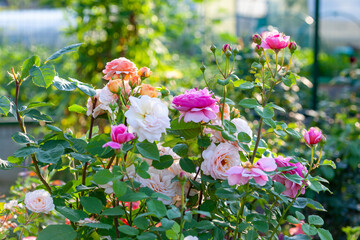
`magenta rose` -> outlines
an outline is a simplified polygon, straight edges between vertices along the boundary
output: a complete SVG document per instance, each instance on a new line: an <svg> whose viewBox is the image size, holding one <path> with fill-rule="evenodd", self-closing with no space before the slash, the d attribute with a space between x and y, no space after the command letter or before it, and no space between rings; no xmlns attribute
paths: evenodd
<svg viewBox="0 0 360 240"><path fill-rule="evenodd" d="M278 167L296 167L295 169L287 171L281 172L284 174L289 174L293 175L296 174L301 177L304 178L304 174L305 172L306 174L307 170L301 163L292 163L290 162L291 158L283 158L281 155L274 159ZM280 183L284 185L286 189L282 194L291 198L294 198L298 192L301 186L302 185L293 182L289 180L282 175L280 174L276 174L278 175L273 176L272 180ZM304 187L301 191L302 195L303 194L305 193L305 189Z"/></svg>
<svg viewBox="0 0 360 240"><path fill-rule="evenodd" d="M135 137L132 133L128 133L127 131L127 127L123 124L121 124L117 126L111 126L111 135L112 141L108 142L103 145L103 148L108 146L114 149L119 149L121 148L121 144L128 142L135 138Z"/></svg>
<svg viewBox="0 0 360 240"><path fill-rule="evenodd" d="M314 145L321 141L322 137L322 133L321 131L316 129L312 127L311 127L309 131L307 131L305 130L304 136L305 142L309 145Z"/></svg>
<svg viewBox="0 0 360 240"><path fill-rule="evenodd" d="M277 167L275 162L273 158L268 158L267 157L259 159L254 165L249 162L242 163L242 166L235 166L229 169L226 173L228 176L228 181L229 185L245 185L249 180L253 178L258 185L264 186L268 180L268 176L265 172L275 171Z"/></svg>
<svg viewBox="0 0 360 240"><path fill-rule="evenodd" d="M279 50L287 47L289 43L290 37L283 34L284 33L272 32L267 32L263 34L263 39L261 42L261 47L264 49L271 49L277 52Z"/></svg>
<svg viewBox="0 0 360 240"><path fill-rule="evenodd" d="M178 110L181 114L179 120L183 117L185 122L189 122L192 121L197 123L202 121L204 122L208 122L213 119L215 119L217 115L216 115L219 111L219 106L216 104L217 100L211 96L214 94L210 93L206 88L199 90L195 89L191 89L187 91L183 94L175 97L172 102L174 108Z"/></svg>

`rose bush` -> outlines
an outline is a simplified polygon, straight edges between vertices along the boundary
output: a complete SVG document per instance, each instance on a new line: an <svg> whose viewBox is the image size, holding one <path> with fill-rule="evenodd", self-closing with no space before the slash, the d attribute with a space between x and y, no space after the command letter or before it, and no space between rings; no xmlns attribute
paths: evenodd
<svg viewBox="0 0 360 240"><path fill-rule="evenodd" d="M320 130L310 129L302 137L298 129L292 129L283 122L275 119L275 111L285 111L282 107L271 102L271 96L277 84L295 85L297 76L289 70L296 45L281 32L253 36L258 59L252 66L253 80L248 81L238 78L234 73L235 58L239 51L228 44L222 48L223 62L218 61L216 47L211 47L219 72L215 79L209 80L205 73L205 65L201 67L206 87L202 89L191 89L174 97L163 87L157 88L145 82L152 72L146 67L138 69L135 63L125 58L119 58L107 63L103 72L107 84L100 90L73 78L65 79L57 75L51 62L79 45L69 46L55 53L42 63L38 57L34 56L26 60L19 72L11 69L16 96L0 97L0 114L16 117L21 131L13 134L13 141L24 146L0 165L5 169L24 164L37 178L30 189L25 189L19 202L4 203L2 214L7 227L0 230L3 237L10 236L14 239L29 238L36 235L38 240L51 239L258 239L310 239L315 235L324 240L332 239L331 234L321 227L325 221L317 215L304 216L300 211L306 207L325 212L321 204L309 198L300 197L308 189L318 192L329 191L322 183L327 181L311 173L323 165L334 165L330 160L322 160L322 150L325 140ZM72 105L67 109L89 117L89 131L82 134L60 129L51 123L51 117L37 109L47 104L35 102L22 106L18 100L22 83L30 80L37 86L47 88L52 85L60 91L74 91L78 89L89 97L85 108L81 105ZM277 145L267 140L264 130L285 136L288 135L307 144L311 152L311 159L306 159L272 151ZM27 132L24 117L32 118L48 128L48 134L37 140ZM240 91L255 91L258 98L241 100L238 104L227 98L227 91L230 87ZM252 123L248 123L245 116L239 116L239 108L245 108L257 113L258 119ZM67 170L71 177L65 182L53 181L55 174ZM96 125L105 120L112 130L102 133ZM295 225L298 230L289 232L285 230L289 224ZM49 217L52 221L40 221ZM29 156L31 163L24 161ZM24 201L25 207L17 203ZM222 92L219 97L214 92Z"/></svg>

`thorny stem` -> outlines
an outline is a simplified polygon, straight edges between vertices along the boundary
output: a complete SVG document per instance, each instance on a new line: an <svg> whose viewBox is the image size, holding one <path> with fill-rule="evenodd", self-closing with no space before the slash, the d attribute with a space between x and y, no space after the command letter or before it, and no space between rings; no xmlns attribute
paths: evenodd
<svg viewBox="0 0 360 240"><path fill-rule="evenodd" d="M17 119L21 130L25 135L26 133L26 129L25 124L22 117L21 117L18 108L18 101L21 83L22 83L22 80L17 78L16 74L13 68L12 69L12 73L15 80L16 86L15 103L16 109L16 113ZM49 185L46 181L41 174L35 154L31 154L31 158L35 167L35 172L38 177L47 190L51 195L52 192L51 188ZM27 144L27 146L30 146L30 144Z"/></svg>

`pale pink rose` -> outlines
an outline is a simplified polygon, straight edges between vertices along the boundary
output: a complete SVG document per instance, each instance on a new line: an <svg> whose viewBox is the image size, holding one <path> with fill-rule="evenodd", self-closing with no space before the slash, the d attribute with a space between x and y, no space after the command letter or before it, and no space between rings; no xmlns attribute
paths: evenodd
<svg viewBox="0 0 360 240"><path fill-rule="evenodd" d="M28 192L25 196L24 204L27 206L25 207L33 212L40 213L47 213L53 210L55 206L54 206L52 197L50 196L49 192L46 191L42 189L38 190L36 190L32 192Z"/></svg>
<svg viewBox="0 0 360 240"><path fill-rule="evenodd" d="M262 42L261 43L261 47L264 49L271 49L275 51L279 51L279 50L287 47L289 43L290 37L278 32L266 32L262 34L263 36Z"/></svg>
<svg viewBox="0 0 360 240"><path fill-rule="evenodd" d="M185 122L191 122L189 121L198 122L208 122L213 119L216 119L217 115L219 111L219 106L216 104L217 100L211 96L214 95L210 92L205 88L201 90L194 89L186 90L184 94L174 97L172 103L174 108L178 110L181 114L179 120L183 117Z"/></svg>
<svg viewBox="0 0 360 240"><path fill-rule="evenodd" d="M138 98L130 96L131 105L128 111L125 112L125 116L127 120L129 127L129 132L134 133L138 136L138 140L141 142L146 139L150 142L159 141L162 135L162 133L166 133L166 129L170 127L170 119L168 116L169 112L168 107L157 98L151 98L145 95Z"/></svg>
<svg viewBox="0 0 360 240"><path fill-rule="evenodd" d="M159 199L165 204L173 204L173 198L176 197L177 189L176 182L172 182L172 180L175 176L175 174L167 169L161 170L156 169L153 167L149 167L148 173L151 177L148 179L144 179L139 176L135 176L135 181L137 181L141 183L140 187L148 187L154 191L165 195L169 197L170 199L171 200L163 199Z"/></svg>
<svg viewBox="0 0 360 240"><path fill-rule="evenodd" d="M226 171L235 166L239 165L241 162L239 153L238 148L233 145L229 143L225 142L226 143L220 143L217 147L213 142L202 154L204 160L201 165L201 169L205 175L211 175L215 179L220 179L224 180L228 178L227 177Z"/></svg>
<svg viewBox="0 0 360 240"><path fill-rule="evenodd" d="M36 240L36 237L34 236L30 236L22 238L22 240Z"/></svg>
<svg viewBox="0 0 360 240"><path fill-rule="evenodd" d="M112 60L112 61L107 63L105 68L102 72L106 75L103 78L107 80L116 79L120 78L122 74L125 74L136 73L138 70L135 64L129 60L123 57L120 57L120 58Z"/></svg>
<svg viewBox="0 0 360 240"><path fill-rule="evenodd" d="M301 177L304 178L304 173L307 173L307 169L300 163L292 163L290 162L291 158L283 158L281 155L274 159L278 167L296 167L296 169L291 170L283 172L281 173L284 174L292 174L290 175L296 174ZM273 175L272 180L280 183L284 185L286 189L282 194L291 198L294 198L297 194L301 186L302 185L293 182L289 180L284 176L280 174L278 174L274 176ZM305 189L304 187L301 191L302 195L303 194L305 193Z"/></svg>
<svg viewBox="0 0 360 240"><path fill-rule="evenodd" d="M302 221L299 221L301 222L297 224L293 224L295 227L289 229L289 234L293 236L293 235L306 234L303 231L301 226L306 222Z"/></svg>
<svg viewBox="0 0 360 240"><path fill-rule="evenodd" d="M321 130L317 130L316 128L312 127L307 132L305 129L304 136L305 142L310 145L314 145L320 142L323 136Z"/></svg>
<svg viewBox="0 0 360 240"><path fill-rule="evenodd" d="M175 160L173 161L177 161L181 159L181 157L176 154L170 147L163 147L160 142L159 144L158 142L157 146L159 151L159 155L161 156L166 155L170 155Z"/></svg>
<svg viewBox="0 0 360 240"><path fill-rule="evenodd" d="M108 142L103 145L103 148L108 146L114 149L119 149L121 148L121 144L128 142L134 139L135 137L132 133L128 133L127 131L127 127L123 124L120 124L116 126L111 126L111 135L112 141Z"/></svg>
<svg viewBox="0 0 360 240"><path fill-rule="evenodd" d="M111 109L110 104L116 104L116 102L118 98L118 96L110 91L106 85L103 89L97 89L96 91L96 95L93 97L96 99L96 103L95 110L93 104L93 99L89 97L87 104L87 115L90 116L92 112L94 118L107 112L112 113ZM118 107L114 110L117 111Z"/></svg>
<svg viewBox="0 0 360 240"><path fill-rule="evenodd" d="M233 167L226 172L228 176L228 181L229 185L243 185L247 184L250 179L254 179L256 183L261 186L265 185L269 178L266 172L275 171L277 167L274 158L260 158L256 163L252 164L249 162L242 163L242 165Z"/></svg>

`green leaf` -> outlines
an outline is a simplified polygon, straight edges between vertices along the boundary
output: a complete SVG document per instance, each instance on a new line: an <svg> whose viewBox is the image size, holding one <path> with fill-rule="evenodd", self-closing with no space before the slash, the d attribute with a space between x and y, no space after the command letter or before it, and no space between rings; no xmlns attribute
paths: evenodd
<svg viewBox="0 0 360 240"><path fill-rule="evenodd" d="M236 137L228 132L229 131L224 130L220 132L222 133L221 134L223 138L229 141L237 141Z"/></svg>
<svg viewBox="0 0 360 240"><path fill-rule="evenodd" d="M25 79L29 75L29 71L34 65L39 66L40 66L41 62L40 58L37 56L33 56L29 58L28 58L23 62L22 66L21 79Z"/></svg>
<svg viewBox="0 0 360 240"><path fill-rule="evenodd" d="M331 191L328 188L323 185L317 180L313 178L311 179L307 182L310 189L312 189L312 190L317 192L318 194L321 191Z"/></svg>
<svg viewBox="0 0 360 240"><path fill-rule="evenodd" d="M290 223L295 224L299 224L300 222L298 219L293 216L289 215L288 217L287 215L287 221Z"/></svg>
<svg viewBox="0 0 360 240"><path fill-rule="evenodd" d="M92 228L104 229L108 230L112 228L112 225L99 222L100 223L87 223L84 225Z"/></svg>
<svg viewBox="0 0 360 240"><path fill-rule="evenodd" d="M179 135L185 138L185 139L189 139L197 137L200 134L201 130L201 124L199 123L190 122L186 123L185 124L184 119L183 117L179 123L179 118L175 118L177 119L172 120L170 125L170 129L167 129L167 132L174 135Z"/></svg>
<svg viewBox="0 0 360 240"><path fill-rule="evenodd" d="M172 228L172 226L173 226L175 222L174 220L170 220L166 218L162 218L161 221L161 226L167 230L168 229Z"/></svg>
<svg viewBox="0 0 360 240"><path fill-rule="evenodd" d="M196 167L194 163L191 159L187 158L181 158L179 164L180 162L181 169L187 172L191 173L195 173L196 169Z"/></svg>
<svg viewBox="0 0 360 240"><path fill-rule="evenodd" d="M255 86L253 82L249 82L241 79L242 80L234 82L234 86L242 90L246 90L254 88L254 86Z"/></svg>
<svg viewBox="0 0 360 240"><path fill-rule="evenodd" d="M242 142L247 143L251 142L251 138L248 134L244 132L240 132L237 137L238 137L239 142Z"/></svg>
<svg viewBox="0 0 360 240"><path fill-rule="evenodd" d="M245 239L248 240L256 240L258 238L258 234L255 230L251 230L245 235Z"/></svg>
<svg viewBox="0 0 360 240"><path fill-rule="evenodd" d="M21 132L17 132L12 135L12 139L17 143L22 144L29 144L34 143L35 140L34 139L32 136L25 134Z"/></svg>
<svg viewBox="0 0 360 240"><path fill-rule="evenodd" d="M11 104L8 98L4 96L0 96L0 115L3 115L7 116L11 108Z"/></svg>
<svg viewBox="0 0 360 240"><path fill-rule="evenodd" d="M140 177L144 179L148 179L150 178L150 174L148 172L149 166L147 162L145 161L143 161L139 166L137 169L137 172ZM160 162L156 161L152 161L152 164L156 163L156 164Z"/></svg>
<svg viewBox="0 0 360 240"><path fill-rule="evenodd" d="M70 106L69 105L68 109L70 112L74 112L84 114L86 114L87 110L85 107L75 104L74 104Z"/></svg>
<svg viewBox="0 0 360 240"><path fill-rule="evenodd" d="M269 103L265 105L268 106L278 110L285 113L287 111L285 109L273 103Z"/></svg>
<svg viewBox="0 0 360 240"><path fill-rule="evenodd" d="M14 153L14 157L18 157L17 158L21 157L25 157L34 153L38 151L39 149L39 148L31 146L26 146L28 147L24 147L18 150Z"/></svg>
<svg viewBox="0 0 360 240"><path fill-rule="evenodd" d="M223 125L225 130L232 134L234 134L237 130L236 126L230 121L225 119L224 121L223 119Z"/></svg>
<svg viewBox="0 0 360 240"><path fill-rule="evenodd" d="M128 187L126 183L118 180L114 181L113 182L113 189L116 196L119 197L123 196L127 191Z"/></svg>
<svg viewBox="0 0 360 240"><path fill-rule="evenodd" d="M36 152L36 155L39 162L46 163L51 163L56 164L60 159L64 152L64 148L61 144L57 144L55 147L50 149L46 151L42 150Z"/></svg>
<svg viewBox="0 0 360 240"><path fill-rule="evenodd" d="M95 158L90 155L82 154L73 152L69 154L71 155L71 157L84 163L87 162L95 162L96 160Z"/></svg>
<svg viewBox="0 0 360 240"><path fill-rule="evenodd" d="M307 199L302 197L298 197L295 201L293 205L293 207L298 208L305 208L307 206L308 202L308 200Z"/></svg>
<svg viewBox="0 0 360 240"><path fill-rule="evenodd" d="M63 131L59 128L55 126L47 124L46 126L51 130L55 132L61 132Z"/></svg>
<svg viewBox="0 0 360 240"><path fill-rule="evenodd" d="M169 219L173 219L181 217L181 213L180 213L179 209L174 206L171 206L171 209L167 210L167 214L166 214Z"/></svg>
<svg viewBox="0 0 360 240"><path fill-rule="evenodd" d="M276 122L270 118L266 119L263 119L264 123L273 128L274 130L276 127Z"/></svg>
<svg viewBox="0 0 360 240"><path fill-rule="evenodd" d="M261 117L265 119L269 119L273 117L274 117L274 112L272 108L270 107L266 107L264 108L260 106L256 106L258 107L255 107L255 112L261 116Z"/></svg>
<svg viewBox="0 0 360 240"><path fill-rule="evenodd" d="M214 228L214 224L208 220L202 220L204 221L197 222L195 226L195 228L202 230L208 230Z"/></svg>
<svg viewBox="0 0 360 240"><path fill-rule="evenodd" d="M240 101L239 104L241 106L245 108L250 108L250 109L260 106L260 105L257 101L256 99L244 99Z"/></svg>
<svg viewBox="0 0 360 240"><path fill-rule="evenodd" d="M302 135L298 132L293 129L289 128L286 128L285 131L287 133L293 137L295 137L297 139L301 139L302 137Z"/></svg>
<svg viewBox="0 0 360 240"><path fill-rule="evenodd" d="M53 105L52 103L40 102L34 102L30 103L27 107L27 109L35 108L39 107L48 106L53 106Z"/></svg>
<svg viewBox="0 0 360 240"><path fill-rule="evenodd" d="M50 225L41 231L37 237L37 240L50 240L48 239L55 240L65 240L63 239L69 240L73 240L76 238L77 234L73 228L69 225L62 224L60 225Z"/></svg>
<svg viewBox="0 0 360 240"><path fill-rule="evenodd" d="M135 225L136 226L140 229L142 230L146 230L148 228L150 221L144 217L140 216L139 216L135 218L133 222Z"/></svg>
<svg viewBox="0 0 360 240"><path fill-rule="evenodd" d="M274 133L279 136L282 136L283 137L287 135L285 131L281 130L274 129Z"/></svg>
<svg viewBox="0 0 360 240"><path fill-rule="evenodd" d="M95 173L95 175L93 177L93 181L97 184L103 185L108 183L108 182L112 181L113 177L114 177L112 173L107 169L103 169Z"/></svg>
<svg viewBox="0 0 360 240"><path fill-rule="evenodd" d="M19 157L17 158L13 156L9 156L8 158L7 156L7 161L11 163L11 164L15 164L20 165L24 160L24 158L23 157Z"/></svg>
<svg viewBox="0 0 360 240"><path fill-rule="evenodd" d="M292 85L296 85L296 79L297 79L296 75L291 72L289 72L286 76L282 77L283 82L286 86L291 87Z"/></svg>
<svg viewBox="0 0 360 240"><path fill-rule="evenodd" d="M118 198L119 201L134 202L142 200L148 198L148 195L143 192L134 192L128 188L126 194Z"/></svg>
<svg viewBox="0 0 360 240"><path fill-rule="evenodd" d="M322 228L318 228L320 229L317 229L318 234L321 240L333 240L333 238L330 232L329 231Z"/></svg>
<svg viewBox="0 0 360 240"><path fill-rule="evenodd" d="M158 161L160 160L159 153L159 151L156 144L155 143L151 143L146 141L144 141L136 144L136 147L140 154L145 158L146 158Z"/></svg>
<svg viewBox="0 0 360 240"><path fill-rule="evenodd" d="M29 73L32 78L33 83L37 86L47 88L51 85L55 76L55 67L52 65L44 65L40 67L36 66L32 66L29 72Z"/></svg>
<svg viewBox="0 0 360 240"><path fill-rule="evenodd" d="M330 166L334 169L336 169L336 164L331 160L327 160L327 159L323 161L321 165L326 165Z"/></svg>
<svg viewBox="0 0 360 240"><path fill-rule="evenodd" d="M101 211L103 206L101 201L98 198L94 197L81 197L80 200L81 205L82 205L87 212L92 213L99 214Z"/></svg>
<svg viewBox="0 0 360 240"><path fill-rule="evenodd" d="M55 76L53 80L53 84L58 90L65 91L72 91L76 89L77 87L77 85L73 82L67 80L59 77L57 76Z"/></svg>
<svg viewBox="0 0 360 240"><path fill-rule="evenodd" d="M307 199L307 207L311 208L318 211L326 211L326 209L318 202L312 199L308 198Z"/></svg>
<svg viewBox="0 0 360 240"><path fill-rule="evenodd" d="M103 211L101 214L101 215L110 216L121 216L125 214L124 210L119 206L117 206L117 207L105 209Z"/></svg>
<svg viewBox="0 0 360 240"><path fill-rule="evenodd" d="M174 160L172 157L173 156L168 155L164 155L160 157L160 161L158 162L159 161L154 161L152 162L152 166L155 167L155 168L160 170L168 168L173 164Z"/></svg>
<svg viewBox="0 0 360 240"><path fill-rule="evenodd" d="M114 156L112 155L115 155L110 153L114 151L110 148L104 148L102 147L103 145L111 140L110 136L107 134L101 134L92 138L86 147L86 149L91 155L104 158ZM80 139L78 139L81 141L84 141ZM74 139L70 140L73 141L74 141Z"/></svg>
<svg viewBox="0 0 360 240"><path fill-rule="evenodd" d="M78 89L90 97L92 97L96 95L96 91L95 90L90 84L86 84L78 80L73 78L68 78L75 83Z"/></svg>
<svg viewBox="0 0 360 240"><path fill-rule="evenodd" d="M300 185L302 184L303 178L296 174L292 174L286 173L282 175L284 176L284 177L289 180Z"/></svg>
<svg viewBox="0 0 360 240"><path fill-rule="evenodd" d="M305 217L301 212L297 211L296 210L295 214L297 218L297 219L302 220L306 219L305 218Z"/></svg>
<svg viewBox="0 0 360 240"><path fill-rule="evenodd" d="M225 86L229 84L230 82L230 78L225 78L227 79L217 79L217 83L220 85Z"/></svg>
<svg viewBox="0 0 360 240"><path fill-rule="evenodd" d="M285 191L286 189L286 187L282 184L278 182L274 182L274 188L275 192L279 193L279 194Z"/></svg>
<svg viewBox="0 0 360 240"><path fill-rule="evenodd" d="M154 233L148 232L143 232L142 234L137 236L137 239L140 240L153 240L157 238L157 237Z"/></svg>
<svg viewBox="0 0 360 240"><path fill-rule="evenodd" d="M324 223L323 219L319 216L315 215L310 215L309 214L308 219L309 224L320 226L322 226Z"/></svg>
<svg viewBox="0 0 360 240"><path fill-rule="evenodd" d="M266 233L268 231L269 227L268 223L265 221L255 220L257 221L253 221L253 226L254 224L255 229L263 233Z"/></svg>
<svg viewBox="0 0 360 240"><path fill-rule="evenodd" d="M49 61L56 59L62 55L69 52L76 51L77 51L77 49L83 44L81 43L75 43L77 44L73 44L65 47L59 50L54 53L49 57L45 60L45 64L46 63Z"/></svg>
<svg viewBox="0 0 360 240"><path fill-rule="evenodd" d="M33 109L29 110L29 111L25 113L25 117L26 116L35 120L49 122L53 122L52 118L49 116L35 109Z"/></svg>
<svg viewBox="0 0 360 240"><path fill-rule="evenodd" d="M147 206L148 212L155 215L156 217L161 218L165 216L167 212L167 210L163 202L156 200L152 199L147 201Z"/></svg>
<svg viewBox="0 0 360 240"><path fill-rule="evenodd" d="M301 225L301 229L305 232L304 233L311 236L317 234L317 230L316 227L313 226L306 223L305 223Z"/></svg>
<svg viewBox="0 0 360 240"><path fill-rule="evenodd" d="M64 206L56 206L56 210L61 213L64 217L68 218L69 220L73 222L77 222L88 217L88 215L83 211L74 209Z"/></svg>
<svg viewBox="0 0 360 240"><path fill-rule="evenodd" d="M139 234L139 230L132 227L125 225L121 225L123 226L119 226L118 229L121 232L127 235L134 236L138 235Z"/></svg>
<svg viewBox="0 0 360 240"><path fill-rule="evenodd" d="M186 144L180 143L181 144L177 144L173 147L173 151L178 155L181 157L186 157L188 153L188 146Z"/></svg>

